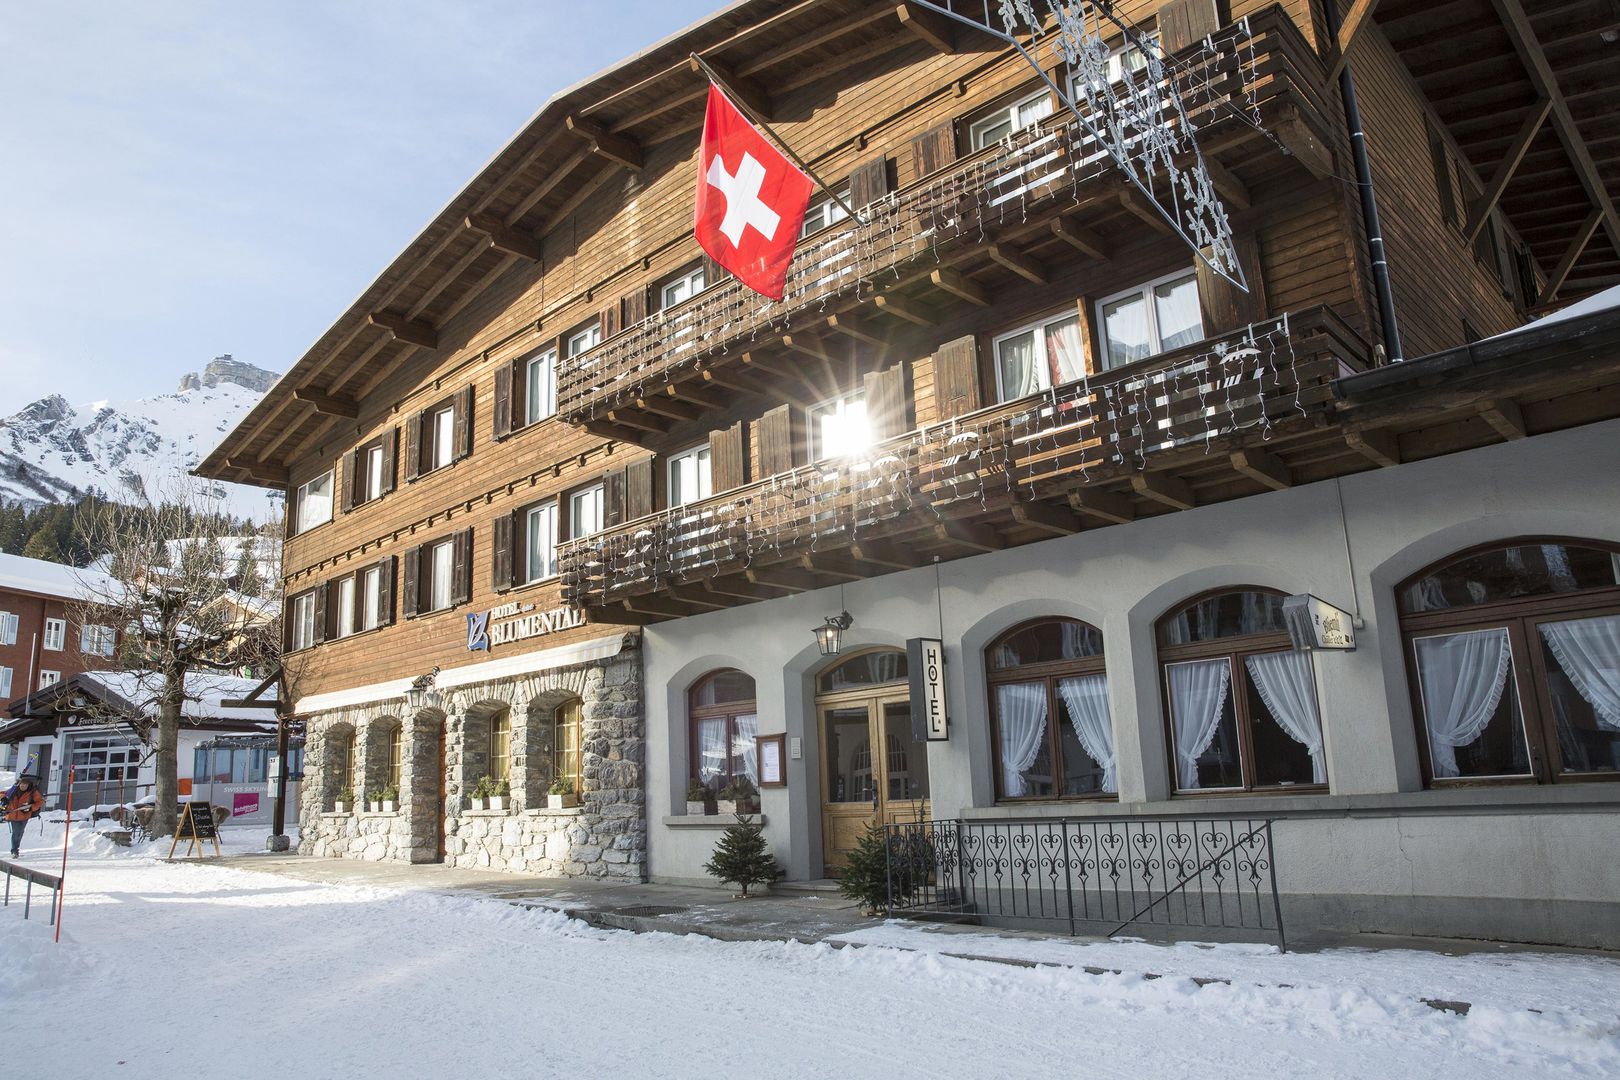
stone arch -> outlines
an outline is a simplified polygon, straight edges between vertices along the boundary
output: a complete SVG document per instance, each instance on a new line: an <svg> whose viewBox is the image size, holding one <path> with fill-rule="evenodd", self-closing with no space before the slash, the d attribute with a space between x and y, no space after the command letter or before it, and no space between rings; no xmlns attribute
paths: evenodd
<svg viewBox="0 0 1620 1080"><path fill-rule="evenodd" d="M510 725L515 711L511 702L492 697L474 701L451 721L452 743L450 750L451 758L448 768L450 794L454 800L471 793L480 779L491 772L491 733L494 721L501 719Z"/></svg>
<svg viewBox="0 0 1620 1080"><path fill-rule="evenodd" d="M391 757L394 738L397 732L403 739L403 723L400 717L387 715L368 721L363 730L362 774L356 777L357 796L362 788L364 792L377 792L389 784ZM401 774L408 754L403 743L401 749ZM402 798L405 789L402 774L400 785Z"/></svg>
<svg viewBox="0 0 1620 1080"><path fill-rule="evenodd" d="M579 694L562 687L542 691L530 699L521 714L522 723L514 723L513 740L513 792L519 808L543 806L554 775L553 755L557 710L575 704L583 711L584 703ZM585 736L582 723L581 740Z"/></svg>
<svg viewBox="0 0 1620 1080"><path fill-rule="evenodd" d="M345 783L343 776L347 760L352 762L357 734L354 724L345 720L335 720L321 726L312 751L306 746L306 757L314 756L318 759L313 762L306 761L305 784L312 778L316 780L318 788L311 802L323 812L331 812ZM360 782L356 776L355 785Z"/></svg>

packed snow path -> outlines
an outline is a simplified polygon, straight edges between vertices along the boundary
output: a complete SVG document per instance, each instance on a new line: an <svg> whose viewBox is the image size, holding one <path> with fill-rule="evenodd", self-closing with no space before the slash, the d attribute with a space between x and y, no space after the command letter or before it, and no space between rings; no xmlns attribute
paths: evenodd
<svg viewBox="0 0 1620 1080"><path fill-rule="evenodd" d="M1620 1076L1620 961L1570 956L1431 957L1417 953L1280 956L1250 947L1202 949L1101 945L1095 959L1128 972L1098 976L1068 967L1025 968L880 947L750 943L596 930L553 913L467 897L307 883L264 874L115 853L88 836L71 858L62 944L54 947L44 918L23 922L16 907L0 912L0 979L13 1051L27 1054L27 1073L79 1080L219 1074L234 1077L831 1077L852 1078L1153 1077L1469 1077ZM1480 993L1467 1016L1433 1010L1418 1000L1460 980ZM24 861L49 870L59 865L60 850L31 828ZM1192 979L1200 957L1233 983L1200 986Z"/></svg>

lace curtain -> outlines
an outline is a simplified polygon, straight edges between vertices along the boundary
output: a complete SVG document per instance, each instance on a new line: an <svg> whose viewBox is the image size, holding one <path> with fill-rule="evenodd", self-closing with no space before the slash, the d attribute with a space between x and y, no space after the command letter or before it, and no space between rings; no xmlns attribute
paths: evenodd
<svg viewBox="0 0 1620 1080"><path fill-rule="evenodd" d="M1539 629L1559 665L1581 695L1593 707L1599 726L1620 732L1620 614L1594 618L1542 624Z"/></svg>
<svg viewBox="0 0 1620 1080"><path fill-rule="evenodd" d="M1085 375L1078 316L1047 325L1044 332L1050 385L1056 386L1081 379Z"/></svg>
<svg viewBox="0 0 1620 1080"><path fill-rule="evenodd" d="M1190 790L1199 788L1198 760L1213 741L1223 713L1230 685L1231 667L1226 658L1168 665L1167 672L1180 790Z"/></svg>
<svg viewBox="0 0 1620 1080"><path fill-rule="evenodd" d="M1116 757L1111 719L1109 709L1105 675L1096 675L1061 679L1056 686L1068 713L1075 733L1085 751L1103 769L1102 790L1107 793L1117 793Z"/></svg>
<svg viewBox="0 0 1620 1080"><path fill-rule="evenodd" d="M757 715L740 715L735 718L735 741L733 747L733 758L741 761L744 775L758 788L757 732Z"/></svg>
<svg viewBox="0 0 1620 1080"><path fill-rule="evenodd" d="M699 720L697 725L699 782L706 783L725 772L727 759L726 734L726 721L722 718L708 718Z"/></svg>
<svg viewBox="0 0 1620 1080"><path fill-rule="evenodd" d="M1027 787L1023 774L1036 760L1043 745L1046 729L1046 695L1044 685L1036 683L1002 684L996 688L1003 794L1008 797L1018 797L1025 794Z"/></svg>
<svg viewBox="0 0 1620 1080"><path fill-rule="evenodd" d="M1041 388L1035 360L1035 347L1034 332L1030 331L1001 341L997 344L998 358L1001 368L1001 388L1003 401L1011 401L1038 392Z"/></svg>
<svg viewBox="0 0 1620 1080"><path fill-rule="evenodd" d="M1313 782L1325 784L1326 780L1323 740L1310 662L1307 653L1289 651L1256 655L1246 657L1246 667L1265 705L1282 730L1292 739L1306 747L1312 762Z"/></svg>
<svg viewBox="0 0 1620 1080"><path fill-rule="evenodd" d="M1432 774L1438 778L1459 776L1455 748L1469 745L1479 738L1499 707L1511 665L1511 648L1505 627L1417 639L1415 647L1425 722L1429 737Z"/></svg>

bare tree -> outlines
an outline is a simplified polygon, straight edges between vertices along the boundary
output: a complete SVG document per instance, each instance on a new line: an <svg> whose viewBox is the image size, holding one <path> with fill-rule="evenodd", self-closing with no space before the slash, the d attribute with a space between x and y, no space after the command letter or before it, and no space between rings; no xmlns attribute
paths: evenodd
<svg viewBox="0 0 1620 1080"><path fill-rule="evenodd" d="M178 801L177 758L178 732L187 697L187 674L197 672L270 675L280 657L280 604L254 618L229 584L228 539L238 534L235 524L206 487L188 477L178 477L162 489L160 502L132 507L106 503L83 524L87 540L109 556L105 575L82 575L83 596L77 614L81 626L106 626L119 636L115 647L105 649L105 664L128 671L123 684L134 689L136 709L155 711L156 721L148 734L155 770L155 805L150 832L156 837L174 832Z"/></svg>

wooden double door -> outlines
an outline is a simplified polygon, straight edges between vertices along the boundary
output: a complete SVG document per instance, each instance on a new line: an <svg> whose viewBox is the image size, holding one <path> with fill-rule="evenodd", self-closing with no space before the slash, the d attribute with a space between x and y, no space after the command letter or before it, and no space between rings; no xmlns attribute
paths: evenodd
<svg viewBox="0 0 1620 1080"><path fill-rule="evenodd" d="M886 824L927 819L929 803L927 743L914 737L908 688L903 684L896 688L829 695L817 699L822 767L822 831L825 873L836 877L867 827L875 820Z"/></svg>

